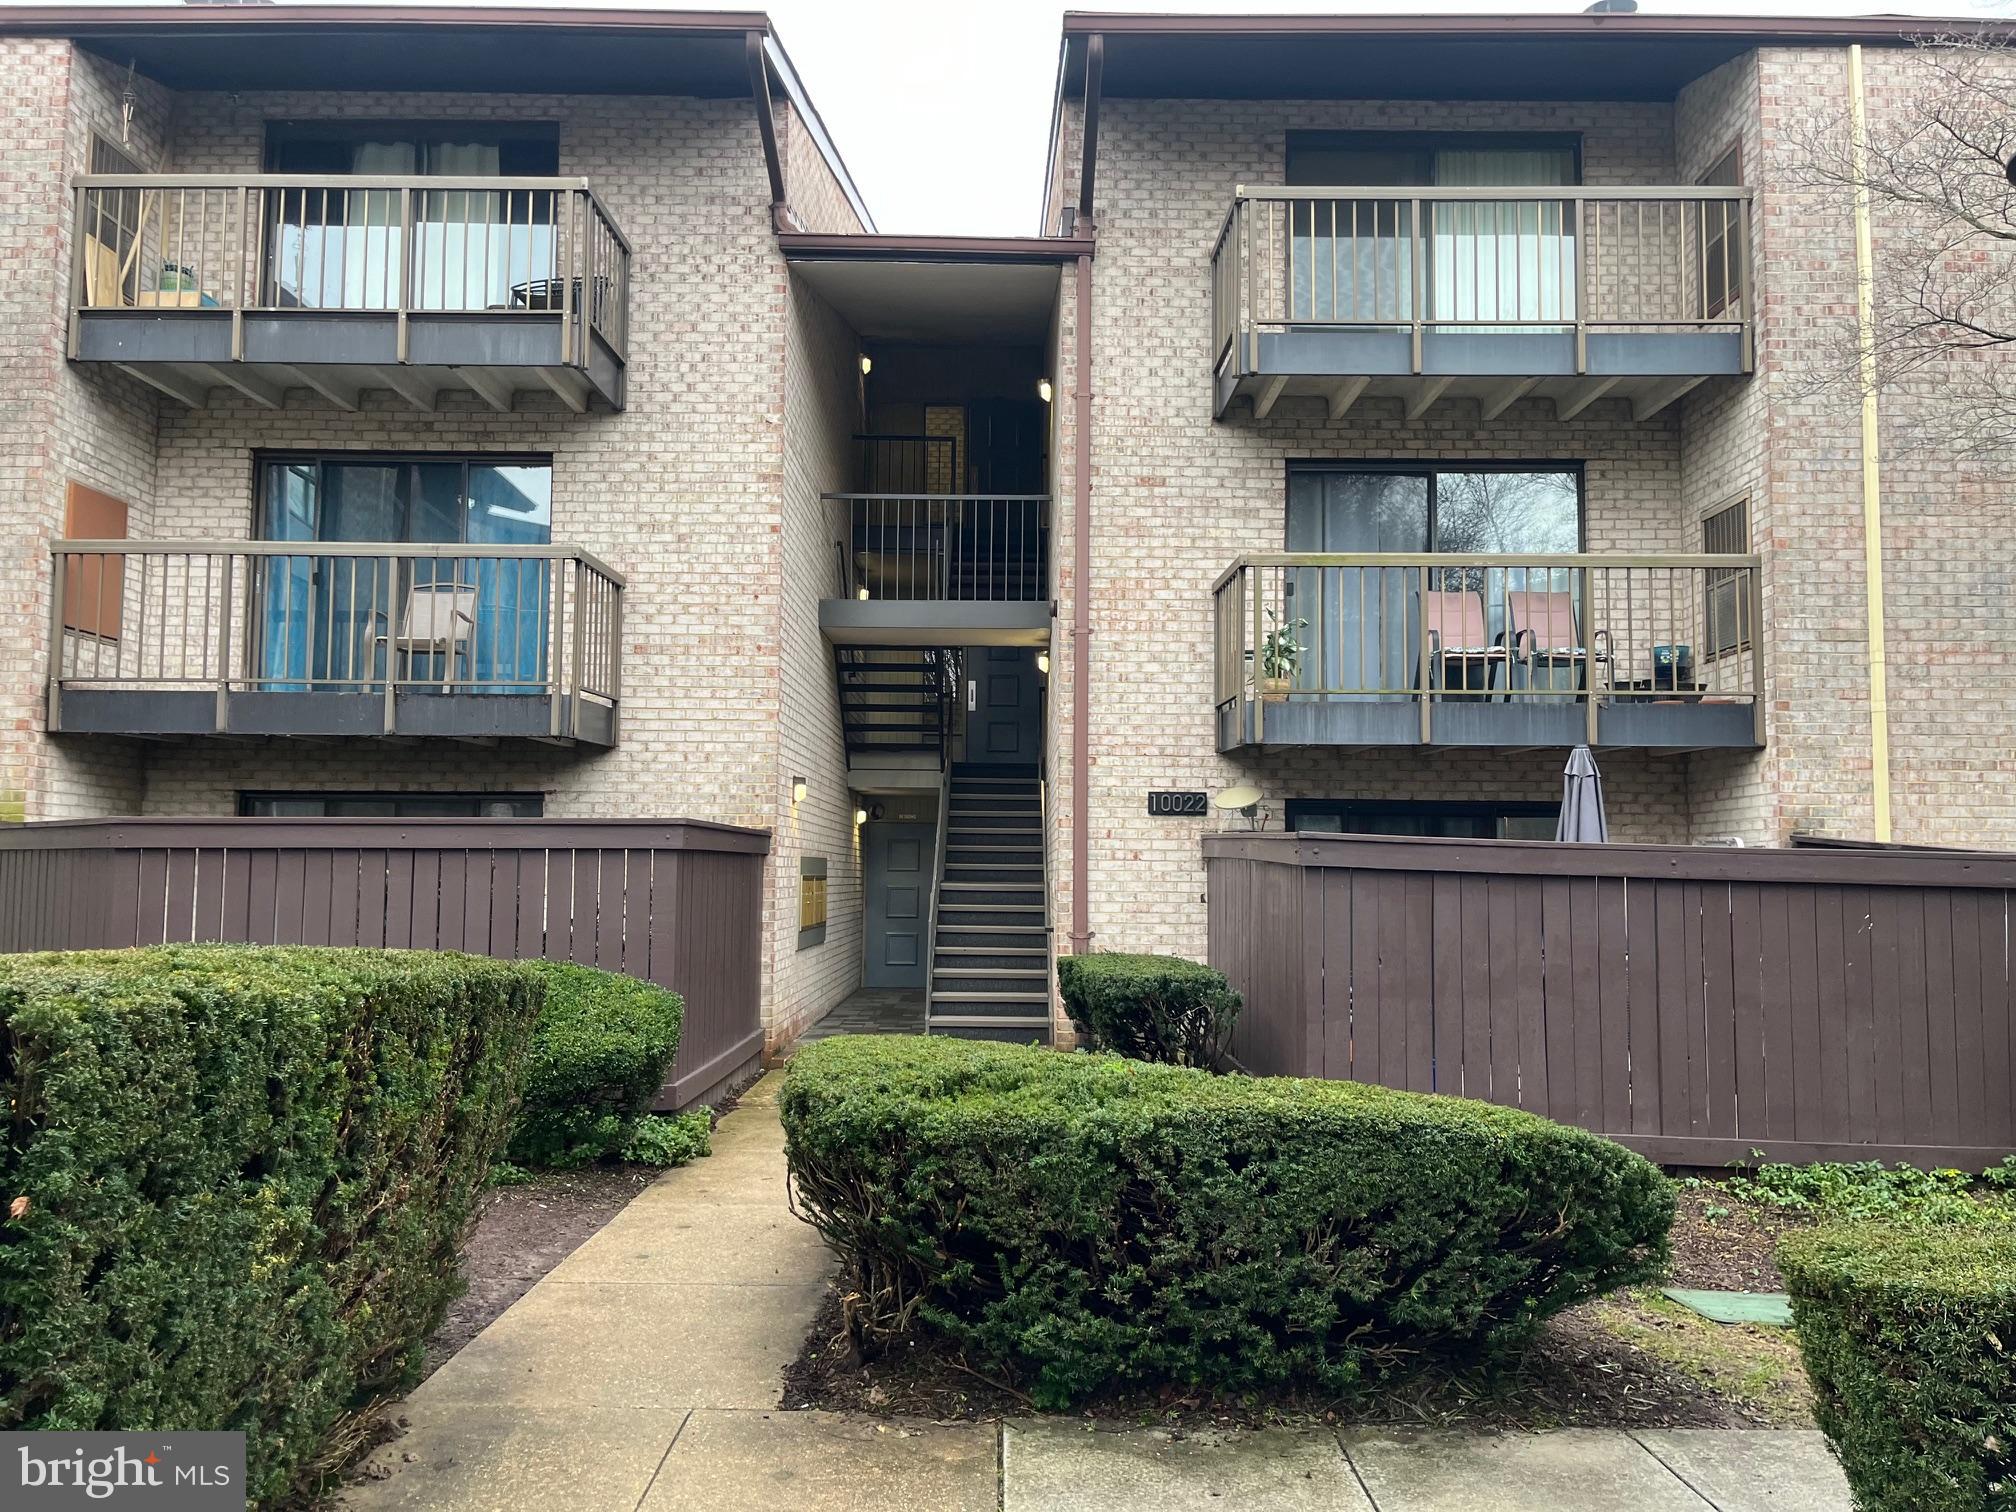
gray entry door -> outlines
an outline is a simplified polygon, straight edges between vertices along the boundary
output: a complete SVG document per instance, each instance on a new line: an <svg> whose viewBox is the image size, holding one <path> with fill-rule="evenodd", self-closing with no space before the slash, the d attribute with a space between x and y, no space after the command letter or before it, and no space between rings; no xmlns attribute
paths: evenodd
<svg viewBox="0 0 2016 1512"><path fill-rule="evenodd" d="M934 854L934 825L926 823L876 823L864 827L864 881L867 898L865 986L888 989L922 988L925 984L929 953L926 937L931 881L929 870Z"/></svg>
<svg viewBox="0 0 2016 1512"><path fill-rule="evenodd" d="M966 657L969 706L965 760L974 763L1032 764L1040 760L1041 691L1032 649L988 647L969 650Z"/></svg>

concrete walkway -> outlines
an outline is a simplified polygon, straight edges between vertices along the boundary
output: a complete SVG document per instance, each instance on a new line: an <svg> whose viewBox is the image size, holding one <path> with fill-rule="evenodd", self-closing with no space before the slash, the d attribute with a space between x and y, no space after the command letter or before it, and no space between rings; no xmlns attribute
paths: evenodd
<svg viewBox="0 0 2016 1512"><path fill-rule="evenodd" d="M560 1512L836 1512L895 1507L912 1512L1178 1512L1207 1508L1245 1512L1492 1512L1543 1508L1571 1512L1847 1512L1848 1492L1817 1433L1572 1431L1535 1435L1284 1430L1177 1437L1155 1430L1105 1431L1073 1419L943 1424L777 1409L783 1369L796 1355L833 1266L815 1233L788 1214L774 1072L719 1124L711 1156L659 1179L432 1376L394 1414L408 1430L367 1459L369 1477L347 1490L341 1504L365 1512Z"/></svg>

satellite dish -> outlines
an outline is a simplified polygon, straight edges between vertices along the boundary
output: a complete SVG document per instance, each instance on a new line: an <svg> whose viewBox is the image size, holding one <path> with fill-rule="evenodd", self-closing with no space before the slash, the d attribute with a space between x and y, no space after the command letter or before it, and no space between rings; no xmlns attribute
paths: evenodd
<svg viewBox="0 0 2016 1512"><path fill-rule="evenodd" d="M1243 810L1251 808L1259 803L1263 795L1257 788L1249 785L1240 785L1218 792L1212 800L1214 806L1226 810Z"/></svg>

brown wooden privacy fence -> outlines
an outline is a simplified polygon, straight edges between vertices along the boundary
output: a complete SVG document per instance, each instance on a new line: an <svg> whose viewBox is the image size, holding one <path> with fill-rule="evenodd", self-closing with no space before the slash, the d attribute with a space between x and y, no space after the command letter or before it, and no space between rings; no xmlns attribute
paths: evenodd
<svg viewBox="0 0 2016 1512"><path fill-rule="evenodd" d="M1981 1169L2016 1148L2010 918L2016 856L1961 853L1769 850L1230 834L1205 838L1211 960L1247 998L1233 1054L1251 1072L1346 1079L1488 1099L1601 1132L1669 1164L1716 1165L1763 1153L1784 1160L1880 1159Z"/></svg>
<svg viewBox="0 0 2016 1512"><path fill-rule="evenodd" d="M142 819L45 823L0 830L0 952L123 947L183 940L460 950L510 959L535 957L578 962L649 979L683 994L686 1004L680 1050L660 1097L661 1106L679 1106L706 1092L760 1053L762 875L768 832L693 821L346 819Z"/></svg>

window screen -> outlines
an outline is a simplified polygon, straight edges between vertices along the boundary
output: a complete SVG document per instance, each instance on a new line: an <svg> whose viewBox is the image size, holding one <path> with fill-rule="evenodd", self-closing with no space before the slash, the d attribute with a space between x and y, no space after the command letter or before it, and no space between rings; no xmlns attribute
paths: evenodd
<svg viewBox="0 0 2016 1512"><path fill-rule="evenodd" d="M1706 618L1709 654L1713 658L1749 648L1752 627L1748 623L1749 609L1744 597L1746 573L1738 570L1719 568L1710 570L1706 578ZM1746 554L1751 550L1748 498L1732 502L1703 519L1703 551L1712 554Z"/></svg>

